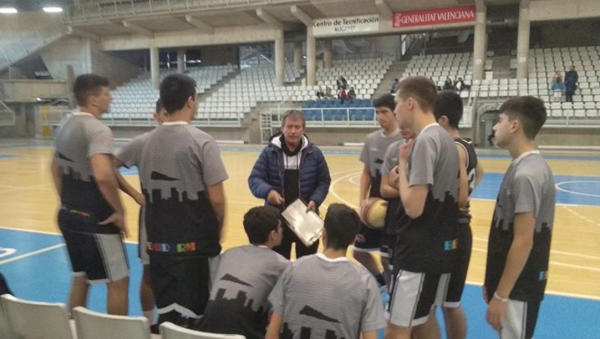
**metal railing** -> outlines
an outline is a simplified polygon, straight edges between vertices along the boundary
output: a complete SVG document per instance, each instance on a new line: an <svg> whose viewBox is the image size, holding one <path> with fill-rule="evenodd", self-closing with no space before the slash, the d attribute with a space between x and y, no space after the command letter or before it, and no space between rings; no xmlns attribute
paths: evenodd
<svg viewBox="0 0 600 339"><path fill-rule="evenodd" d="M308 127L325 127L352 128L379 127L373 107L322 107L320 108L302 108L301 110L305 117L306 123ZM282 116L287 111L291 109L297 110L297 107L285 107L281 106L271 111L271 127L281 127Z"/></svg>
<svg viewBox="0 0 600 339"><path fill-rule="evenodd" d="M81 4L70 9L69 16L71 21L75 21L98 18L114 18L127 17L146 14L156 14L167 13L171 14L179 12L185 13L191 10L195 11L229 9L298 3L302 3L307 1L295 0L105 0L94 2Z"/></svg>

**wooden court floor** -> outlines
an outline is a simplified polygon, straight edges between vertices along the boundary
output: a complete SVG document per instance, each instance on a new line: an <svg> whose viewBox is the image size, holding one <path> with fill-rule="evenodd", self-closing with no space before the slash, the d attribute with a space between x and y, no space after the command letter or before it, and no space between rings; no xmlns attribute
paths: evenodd
<svg viewBox="0 0 600 339"><path fill-rule="evenodd" d="M576 192L572 194L589 198L590 202L585 204L561 203L557 205L555 217L548 290L554 293L600 299L600 204L600 158L556 158L548 161L556 176L566 181L581 181L599 189L594 192ZM58 229L56 223L58 200L51 181L49 163L52 148L46 144L37 146L31 142L0 141L0 223L0 227L56 233ZM247 185L247 176L258 155L259 146L245 148L233 147L224 147L223 158L230 178L225 182L227 203L226 228L223 243L224 249L247 243L241 222L244 212L254 206L261 205L262 201L252 197ZM325 205L340 201L356 208L357 202L359 177L362 165L358 160L357 149L336 150L325 154L333 180ZM483 279L487 241L496 192L488 192L486 197L472 200L473 254L467 280L473 283L481 283ZM490 178L489 183L492 190L509 164L510 158L482 157L481 162ZM129 241L137 242L137 227L138 207L132 199L123 195L123 199L127 209L127 221L130 232ZM136 175L126 175L127 180L138 188L139 182ZM483 190L491 188L479 187Z"/></svg>

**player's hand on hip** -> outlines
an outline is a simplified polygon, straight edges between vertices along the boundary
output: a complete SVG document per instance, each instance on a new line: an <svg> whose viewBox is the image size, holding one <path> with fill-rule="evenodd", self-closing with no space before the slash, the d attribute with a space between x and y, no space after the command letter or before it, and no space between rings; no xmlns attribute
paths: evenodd
<svg viewBox="0 0 600 339"><path fill-rule="evenodd" d="M316 203L314 201L310 201L307 206L306 212L307 212L311 211L316 212Z"/></svg>
<svg viewBox="0 0 600 339"><path fill-rule="evenodd" d="M112 214L106 219L98 223L101 225L108 225L112 224L119 228L126 238L128 235L128 231L126 226L124 213L120 212L115 212Z"/></svg>
<svg viewBox="0 0 600 339"><path fill-rule="evenodd" d="M498 300L494 298L492 298L489 303L488 306L486 317L487 322L489 323L491 327L495 329L496 331L500 331L502 327L507 306L507 303Z"/></svg>
<svg viewBox="0 0 600 339"><path fill-rule="evenodd" d="M285 203L285 199L275 190L271 190L268 194L267 199L268 202L273 205L282 205Z"/></svg>
<svg viewBox="0 0 600 339"><path fill-rule="evenodd" d="M145 206L146 202L144 195L142 193L136 192L138 193L133 196L135 197L133 197L136 202L137 203L141 206Z"/></svg>

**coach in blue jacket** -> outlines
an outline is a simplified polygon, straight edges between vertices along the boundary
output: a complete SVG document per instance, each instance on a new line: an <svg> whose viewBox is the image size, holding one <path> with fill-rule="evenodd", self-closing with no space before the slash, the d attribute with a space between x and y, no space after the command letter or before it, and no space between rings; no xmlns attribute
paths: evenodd
<svg viewBox="0 0 600 339"><path fill-rule="evenodd" d="M306 125L304 117L300 111L290 110L284 114L282 122L282 133L273 137L268 146L263 149L253 168L248 180L250 189L255 196L266 200L266 204L275 206L282 210L299 198L306 203L309 210L318 211L318 208L327 196L331 180L328 167L322 152L318 147L311 143L304 134ZM318 246L318 242L309 247L305 246L289 228L285 226L283 239L281 245L273 249L288 259L290 259L291 243L296 242L296 258L316 253Z"/></svg>

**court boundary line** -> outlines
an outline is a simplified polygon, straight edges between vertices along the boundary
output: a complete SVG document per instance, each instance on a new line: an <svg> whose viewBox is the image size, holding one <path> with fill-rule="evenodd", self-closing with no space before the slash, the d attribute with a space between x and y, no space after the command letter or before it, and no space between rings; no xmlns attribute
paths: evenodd
<svg viewBox="0 0 600 339"><path fill-rule="evenodd" d="M65 244L66 243L62 242L58 244L36 250L35 251L27 252L23 254L9 258L0 261L0 266L9 263L23 259L25 259L33 256L47 252L60 248L65 247Z"/></svg>

